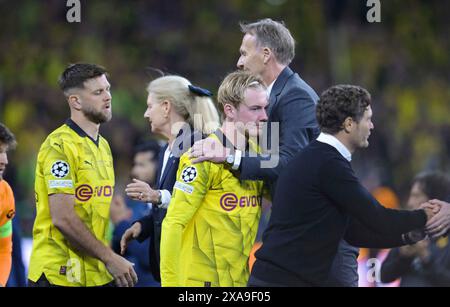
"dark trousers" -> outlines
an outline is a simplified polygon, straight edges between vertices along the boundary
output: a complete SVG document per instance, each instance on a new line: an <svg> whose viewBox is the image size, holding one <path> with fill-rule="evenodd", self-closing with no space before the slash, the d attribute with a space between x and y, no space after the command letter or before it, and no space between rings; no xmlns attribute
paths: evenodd
<svg viewBox="0 0 450 307"><path fill-rule="evenodd" d="M358 287L359 276L358 273L358 264L357 259L359 255L359 248L352 246L344 240L341 240L339 244L337 253L336 254L329 274L328 279L325 285L329 287Z"/></svg>

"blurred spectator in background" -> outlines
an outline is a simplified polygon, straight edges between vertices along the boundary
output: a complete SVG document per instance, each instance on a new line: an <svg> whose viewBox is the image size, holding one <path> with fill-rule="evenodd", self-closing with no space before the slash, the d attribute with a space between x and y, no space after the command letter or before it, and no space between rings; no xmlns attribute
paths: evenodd
<svg viewBox="0 0 450 307"><path fill-rule="evenodd" d="M400 287L418 287L441 286L450 286L450 246L448 243L448 237L443 237L436 240L424 240L415 244L392 249L383 263L381 269L381 281L385 283L401 278ZM445 199L450 193L450 177L444 173L438 172L429 172L419 174L414 178L411 189L407 205L408 209L413 210L418 209L421 204L431 199Z"/></svg>
<svg viewBox="0 0 450 307"><path fill-rule="evenodd" d="M132 226L132 222L142 218L150 213L151 207L138 201L133 200L128 197L124 197L121 195L116 195L113 199L111 206L111 219L114 225L112 245L114 251L120 254L120 241L122 236L128 228ZM134 158L134 164L131 173L132 177L147 183L154 188L158 162L158 158L160 147L156 141L149 141L136 147ZM134 268L138 277L138 282L135 287L156 286L160 284L154 280L150 270L148 249L151 243L149 239L141 243L131 241L124 255L126 259L135 264Z"/></svg>
<svg viewBox="0 0 450 307"><path fill-rule="evenodd" d="M212 94L207 90L192 85L190 81L180 76L163 76L152 81L148 86L147 109L144 116L150 123L152 132L164 137L169 143L160 151L158 166L156 189L151 188L148 183L135 178L126 188L126 193L131 199L152 204L152 212L135 223L123 234L121 242L121 254L124 254L130 241L136 239L141 243L149 237L151 241L149 253L151 271L155 280L160 281L160 247L162 222L166 214L175 182L180 158L183 153L190 148L194 141L200 139L205 135L212 133L219 125L219 115L211 98Z"/></svg>
<svg viewBox="0 0 450 307"><path fill-rule="evenodd" d="M14 196L11 188L7 182L3 179L3 175L7 165L8 165L7 151L15 147L16 143L15 137L6 126L0 123L0 287L4 287L10 274L12 258L12 230L13 232L12 220L15 214L15 209Z"/></svg>

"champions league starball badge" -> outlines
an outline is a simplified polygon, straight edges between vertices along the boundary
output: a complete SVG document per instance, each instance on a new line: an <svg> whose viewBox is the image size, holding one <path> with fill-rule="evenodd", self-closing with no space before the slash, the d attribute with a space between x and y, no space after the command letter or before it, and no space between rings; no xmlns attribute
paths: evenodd
<svg viewBox="0 0 450 307"><path fill-rule="evenodd" d="M69 166L67 162L63 161L57 161L52 165L51 170L51 172L54 177L58 178L62 178L66 177L69 173Z"/></svg>
<svg viewBox="0 0 450 307"><path fill-rule="evenodd" d="M195 167L193 166L188 166L190 167L186 167L182 172L181 177L182 181L186 183L190 183L194 181L197 176L197 171Z"/></svg>

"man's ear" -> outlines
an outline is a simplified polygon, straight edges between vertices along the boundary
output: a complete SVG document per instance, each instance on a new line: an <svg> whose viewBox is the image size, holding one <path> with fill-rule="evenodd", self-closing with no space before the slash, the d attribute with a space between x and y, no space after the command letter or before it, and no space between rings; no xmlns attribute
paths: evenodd
<svg viewBox="0 0 450 307"><path fill-rule="evenodd" d="M263 60L264 64L267 64L272 56L272 52L270 48L266 47L264 47L262 53L263 51Z"/></svg>
<svg viewBox="0 0 450 307"><path fill-rule="evenodd" d="M67 99L70 106L76 110L81 110L81 100L79 96L80 95L73 94L69 94L68 98Z"/></svg>
<svg viewBox="0 0 450 307"><path fill-rule="evenodd" d="M225 117L232 119L234 119L237 111L235 107L231 104L228 104L228 103L224 105L224 111Z"/></svg>
<svg viewBox="0 0 450 307"><path fill-rule="evenodd" d="M346 133L350 133L351 132L353 128L355 123L353 119L351 117L347 117L344 122L343 124L343 128Z"/></svg>

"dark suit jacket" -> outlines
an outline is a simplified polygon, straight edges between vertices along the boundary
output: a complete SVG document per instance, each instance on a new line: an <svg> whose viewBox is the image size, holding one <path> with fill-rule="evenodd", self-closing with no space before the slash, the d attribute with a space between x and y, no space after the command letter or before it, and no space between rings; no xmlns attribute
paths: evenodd
<svg viewBox="0 0 450 307"><path fill-rule="evenodd" d="M270 134L273 127L273 123L279 123L279 150L274 149L274 151L270 157L243 157L241 164L240 174L240 178L244 180L263 180L270 185L273 193L273 186L281 170L292 157L318 136L319 132L319 128L317 122L315 109L318 97L314 90L287 66L277 78L273 86L269 99L268 113L269 133ZM279 157L279 164L274 168L261 168L261 161ZM275 144L268 144L271 146L277 145Z"/></svg>
<svg viewBox="0 0 450 307"><path fill-rule="evenodd" d="M159 156L159 160L157 176L156 189L161 190L168 190L172 194L181 155L190 148L195 141L200 140L203 136L199 132L189 133L194 130L186 129L188 130L181 130L174 143L172 153L167 162L164 172L161 178L161 174L164 158L164 154L168 146L168 144L162 148ZM149 250L150 269L155 280L160 281L160 253L161 231L162 223L168 210L154 206L153 206L150 214L138 220L142 225L142 230L140 236L136 239L140 242L142 242L148 238L151 240Z"/></svg>
<svg viewBox="0 0 450 307"><path fill-rule="evenodd" d="M388 248L405 244L402 235L410 231L423 228L427 219L424 210L408 211L401 211L383 208L358 181L349 162L332 146L314 140L308 146L292 159L279 176L279 182L273 202L273 208L269 224L263 236L263 246L255 253L256 259L251 275L258 279L272 284L287 285L328 285L330 270L340 243L344 237L351 245L374 248Z"/></svg>

